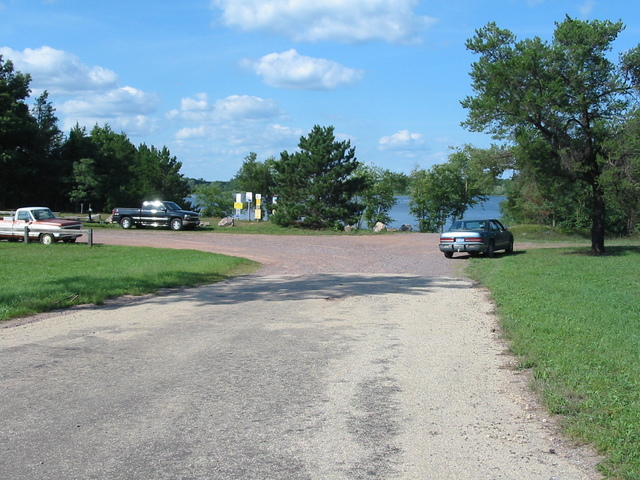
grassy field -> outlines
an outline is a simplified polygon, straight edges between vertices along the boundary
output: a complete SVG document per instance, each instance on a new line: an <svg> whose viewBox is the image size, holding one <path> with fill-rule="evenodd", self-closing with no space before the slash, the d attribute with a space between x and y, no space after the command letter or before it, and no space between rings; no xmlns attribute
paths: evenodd
<svg viewBox="0 0 640 480"><path fill-rule="evenodd" d="M248 260L192 250L157 249L141 247L97 246L90 248L85 244L56 244L49 246L30 244L0 242L0 256L2 260L2 274L0 278L0 321L15 317L86 303L100 304L107 299L126 294L139 295L155 291L160 288L208 284L255 269L257 264Z"/></svg>
<svg viewBox="0 0 640 480"><path fill-rule="evenodd" d="M573 438L594 444L608 459L600 466L606 475L613 478L640 479L640 246L617 246L609 248L606 256L587 256L586 248L534 249L489 261L480 258L470 261L466 272L489 288L497 305L505 334L510 341L512 351L521 359L521 369L532 369L535 388L551 412L559 415L566 430Z"/></svg>

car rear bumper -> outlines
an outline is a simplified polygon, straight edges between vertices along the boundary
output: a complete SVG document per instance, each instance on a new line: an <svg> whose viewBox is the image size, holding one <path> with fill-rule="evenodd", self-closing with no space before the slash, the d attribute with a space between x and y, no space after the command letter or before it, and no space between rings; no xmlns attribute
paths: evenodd
<svg viewBox="0 0 640 480"><path fill-rule="evenodd" d="M453 252L451 253L460 252L467 252L484 253L487 249L487 245L477 243L473 244L465 243L447 243L443 244L439 244L439 248L441 252Z"/></svg>

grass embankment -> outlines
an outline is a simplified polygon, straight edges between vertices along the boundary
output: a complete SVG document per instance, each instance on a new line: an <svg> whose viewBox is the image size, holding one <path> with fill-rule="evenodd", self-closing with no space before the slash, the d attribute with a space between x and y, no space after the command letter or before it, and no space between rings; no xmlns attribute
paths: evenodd
<svg viewBox="0 0 640 480"><path fill-rule="evenodd" d="M296 227L280 227L268 220L264 221L234 220L234 227L218 227L219 218L213 218L205 217L200 220L207 226L201 226L190 232L198 233L200 232L236 234L255 234L280 235L377 235L372 230L363 226L361 230L349 232L330 229L311 229ZM112 223L108 224L104 223L83 221L84 228L107 229L121 229L120 225ZM156 230L165 231L169 230L166 228L155 228L149 227L144 231L152 231ZM102 218L107 218L103 213Z"/></svg>
<svg viewBox="0 0 640 480"><path fill-rule="evenodd" d="M567 432L573 437L594 444L607 458L600 467L609 477L640 480L640 246L609 247L606 256L589 256L584 249L537 249L488 261L481 258L473 259L468 265L468 273L490 289L502 320L505 334L510 341L512 350L521 360L521 368L532 368L534 386L551 412L560 415Z"/></svg>
<svg viewBox="0 0 640 480"><path fill-rule="evenodd" d="M0 242L0 255L2 259L2 274L0 278L0 321L16 317L87 303L100 304L107 299L126 294L139 295L165 288L208 284L251 271L257 267L257 263L244 259L191 250L160 249L140 247L98 246L90 248L85 244L63 244L45 245Z"/></svg>

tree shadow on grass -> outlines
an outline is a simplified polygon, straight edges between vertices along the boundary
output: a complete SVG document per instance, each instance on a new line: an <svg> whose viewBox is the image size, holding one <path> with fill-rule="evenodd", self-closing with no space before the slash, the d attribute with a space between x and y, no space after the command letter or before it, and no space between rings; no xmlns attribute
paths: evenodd
<svg viewBox="0 0 640 480"><path fill-rule="evenodd" d="M602 255L596 255L592 253L590 247L574 248L569 251L565 252L565 255L590 256L615 257L627 256L640 253L640 246L605 246L605 253Z"/></svg>

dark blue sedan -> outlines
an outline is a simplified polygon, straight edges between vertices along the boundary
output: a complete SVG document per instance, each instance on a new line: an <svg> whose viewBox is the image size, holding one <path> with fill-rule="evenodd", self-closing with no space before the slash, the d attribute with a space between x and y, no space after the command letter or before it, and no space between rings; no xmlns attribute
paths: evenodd
<svg viewBox="0 0 640 480"><path fill-rule="evenodd" d="M453 222L450 229L440 235L440 239L439 248L447 258L452 258L455 252L466 253L473 256L483 253L488 257L493 257L495 251L504 249L506 253L513 253L514 241L513 236L504 225L497 220L493 219L480 219L478 220L458 220Z"/></svg>

